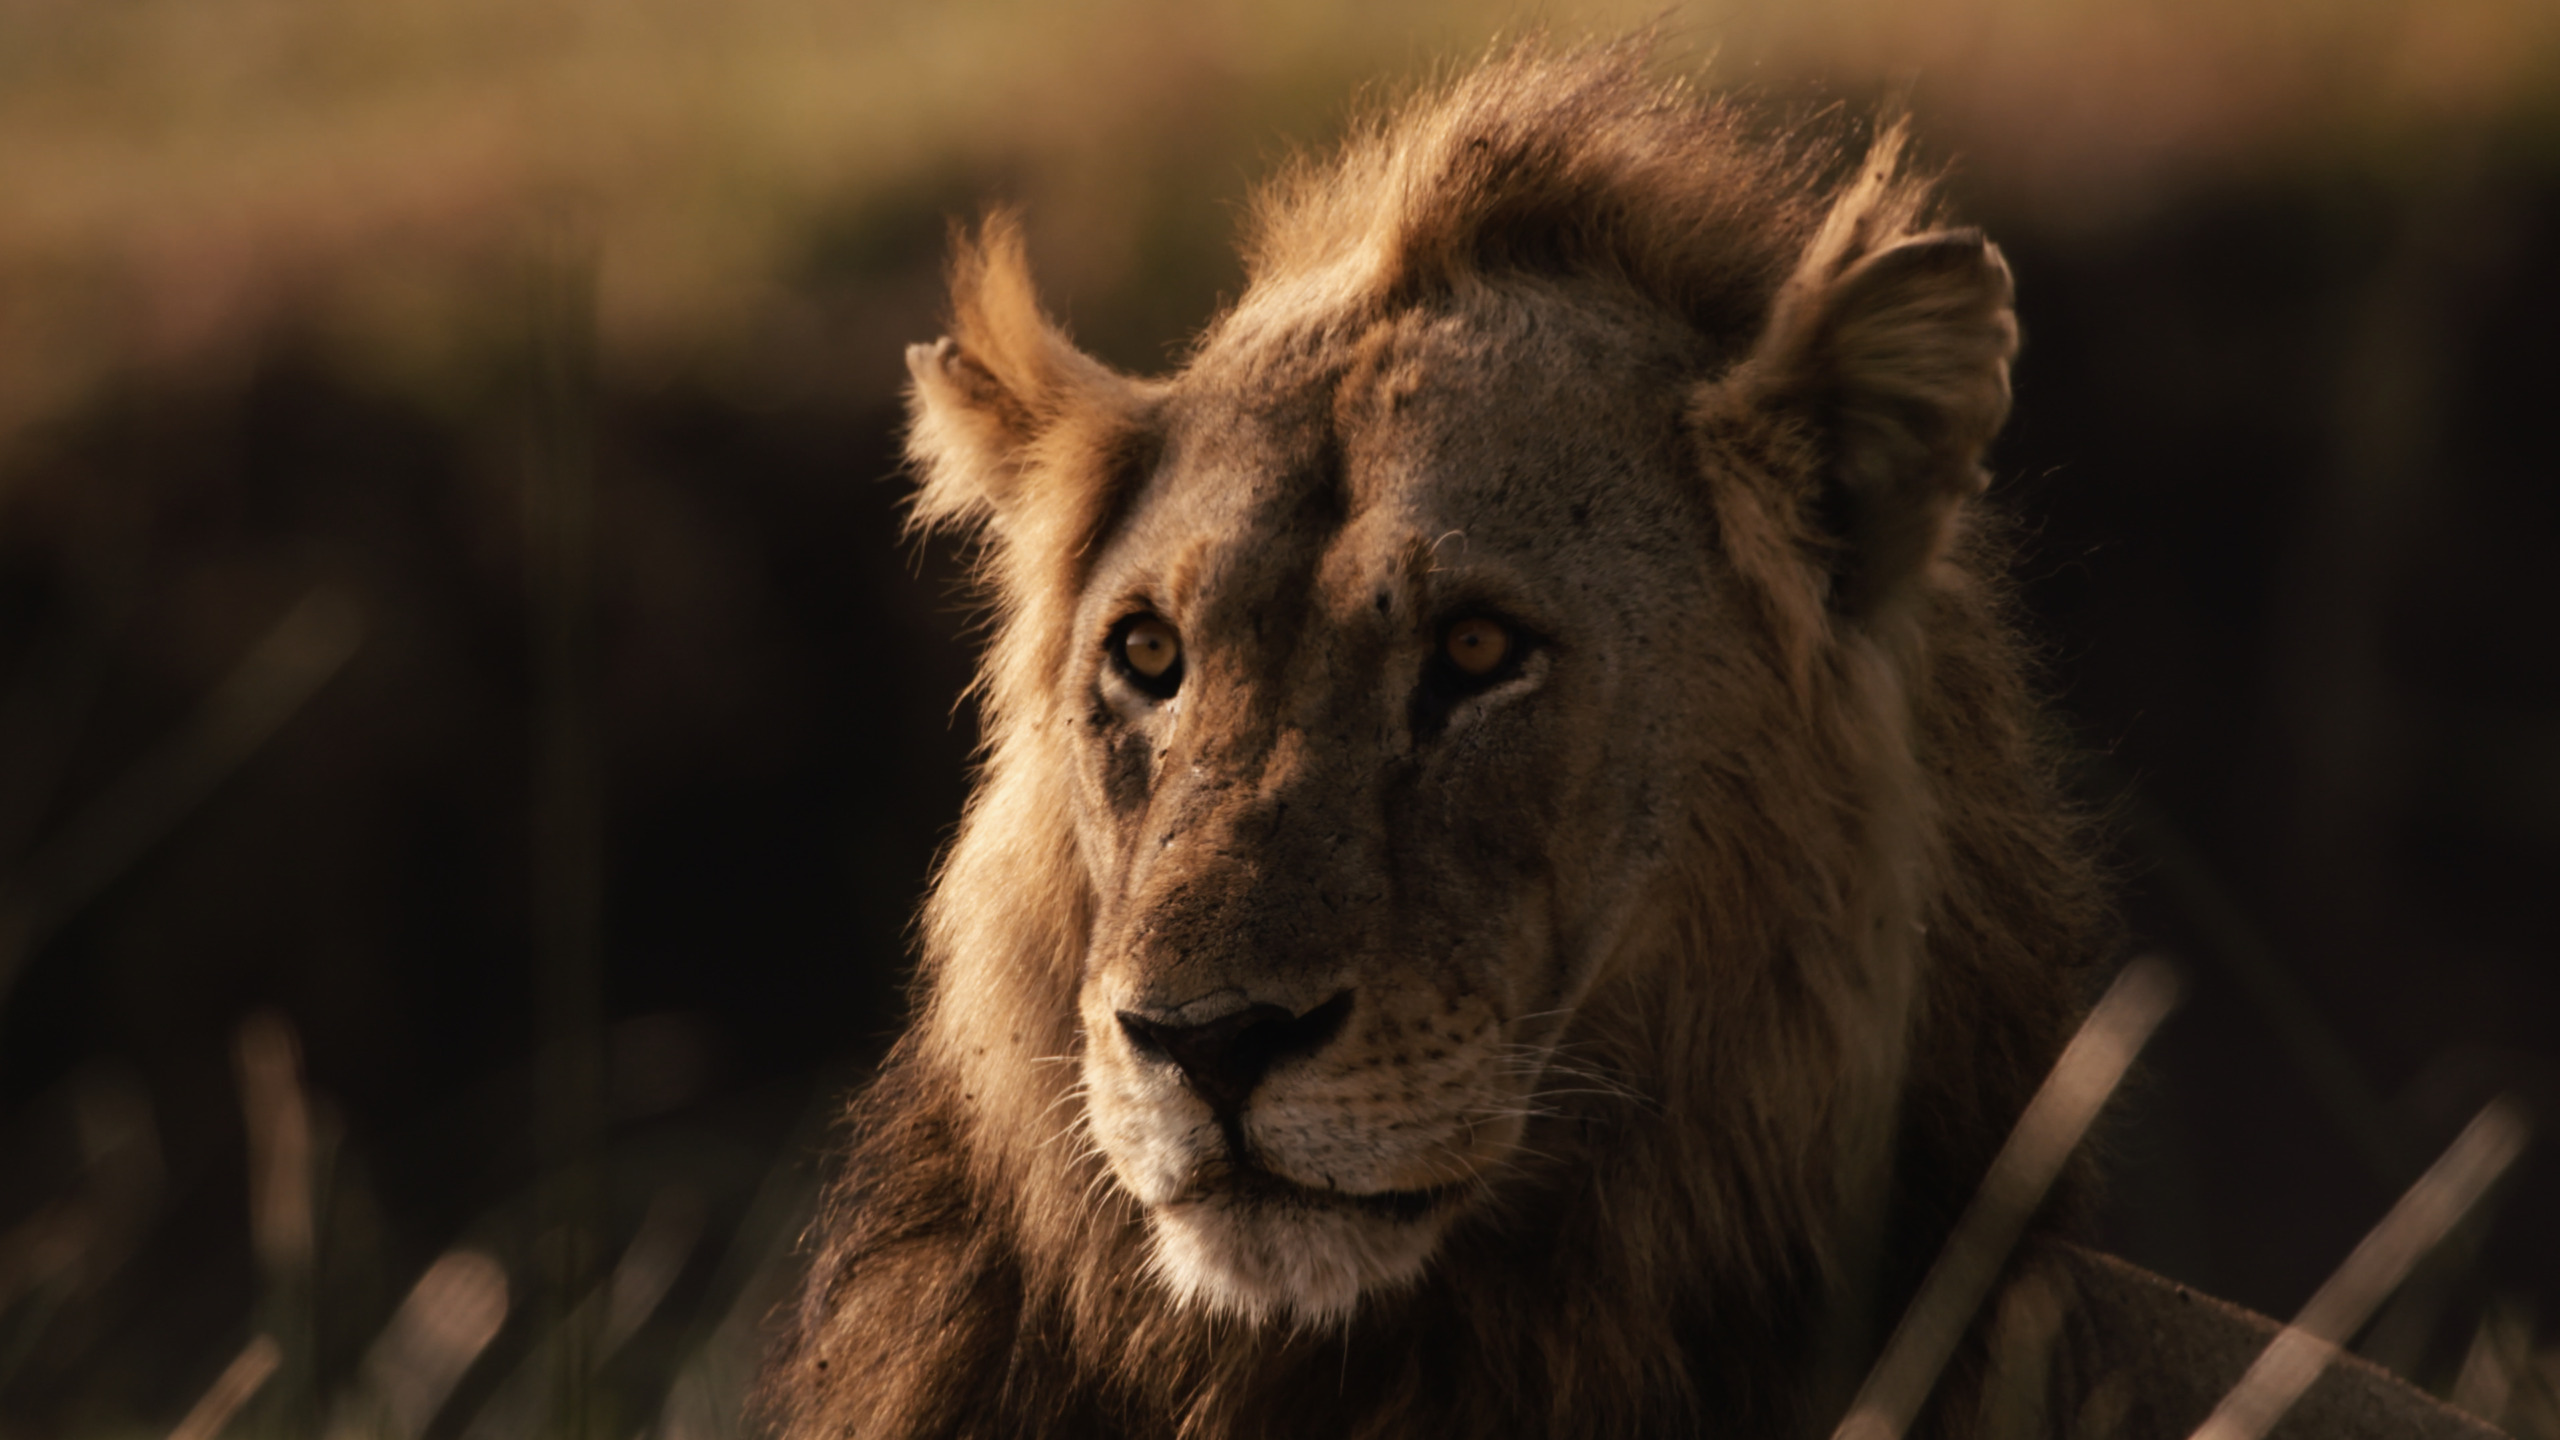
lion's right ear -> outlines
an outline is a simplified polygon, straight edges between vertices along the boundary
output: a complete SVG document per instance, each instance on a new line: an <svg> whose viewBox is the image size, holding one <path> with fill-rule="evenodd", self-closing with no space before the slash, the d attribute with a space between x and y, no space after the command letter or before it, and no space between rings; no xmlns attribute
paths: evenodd
<svg viewBox="0 0 2560 1440"><path fill-rule="evenodd" d="M906 351L912 383L906 452L921 477L912 517L918 527L991 525L1001 535L1018 529L1022 512L1038 498L1040 462L1062 429L1083 429L1078 419L1110 429L1133 414L1140 386L1076 349L1039 308L1025 261L1021 228L1014 215L999 212L988 217L975 236L956 234L950 273L953 334Z"/></svg>
<svg viewBox="0 0 2560 1440"><path fill-rule="evenodd" d="M2010 273L1997 247L1969 228L1916 233L1929 187L1901 173L1902 128L1896 124L1883 134L1778 296L1769 322L1735 384L1720 387L1719 404L1802 426L1817 449L1810 510L1821 519L1816 546L1830 573L1830 605L1850 618L1871 617L1915 593L1922 574L1951 547L1964 508L1987 484L1982 457L2010 408L2009 366L2018 344Z"/></svg>

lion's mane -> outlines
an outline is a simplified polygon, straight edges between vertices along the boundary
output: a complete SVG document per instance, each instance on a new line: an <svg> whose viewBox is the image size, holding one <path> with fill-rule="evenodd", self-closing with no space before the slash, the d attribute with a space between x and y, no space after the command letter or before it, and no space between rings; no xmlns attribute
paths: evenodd
<svg viewBox="0 0 2560 1440"><path fill-rule="evenodd" d="M1078 1122L1076 988L1092 906L1077 853L1055 676L1090 541L1112 521L1110 474L1132 441L1122 393L1055 338L1030 297L1013 231L999 223L957 262L955 336L1016 385L1035 443L1017 476L958 476L929 463L917 511L924 524L1003 529L982 574L994 621L979 696L987 743L973 799L925 907L916 1021L846 1116L843 1162L810 1235L812 1271L793 1334L767 1380L770 1417L790 1436L1117 1434L1148 1436L1793 1433L1855 1377L2059 1046L2074 1008L2070 961L2093 954L2103 916L2084 836L2056 787L2004 603L1999 549L1973 518L1906 605L1848 629L1817 565L1838 530L1811 482L1827 440L1813 424L1700 408L1690 430L1719 507L1722 558L1754 601L1730 647L1736 766L1683 779L1691 842L1675 908L1632 918L1654 958L1601 980L1560 1047L1555 1112L1531 1138L1577 1180L1499 1192L1450 1237L1417 1287L1377 1297L1338 1331L1259 1327L1174 1306L1149 1274L1144 1218L1104 1172ZM1497 270L1612 271L1707 332L1750 339L1791 303L1789 280L1914 231L1931 196L1900 164L1891 128L1865 157L1645 79L1636 46L1560 60L1521 51L1359 128L1337 157L1292 167L1253 212L1248 292L1202 344L1254 327L1324 332ZM1019 519L991 520L987 489L1034 482L1083 498Z"/></svg>

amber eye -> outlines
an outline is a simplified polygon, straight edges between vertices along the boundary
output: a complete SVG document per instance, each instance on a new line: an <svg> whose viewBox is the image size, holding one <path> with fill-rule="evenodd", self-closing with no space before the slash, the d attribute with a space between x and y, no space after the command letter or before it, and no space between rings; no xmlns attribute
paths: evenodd
<svg viewBox="0 0 2560 1440"><path fill-rule="evenodd" d="M1172 671L1180 657L1180 641L1174 629L1161 619L1145 617L1128 626L1122 637L1122 652L1127 664L1138 676L1150 680L1162 680Z"/></svg>
<svg viewBox="0 0 2560 1440"><path fill-rule="evenodd" d="M1460 621L1449 629L1442 643L1448 660L1462 673L1471 676L1483 676L1491 673L1505 660L1511 647L1511 637L1506 628L1496 621L1479 617Z"/></svg>

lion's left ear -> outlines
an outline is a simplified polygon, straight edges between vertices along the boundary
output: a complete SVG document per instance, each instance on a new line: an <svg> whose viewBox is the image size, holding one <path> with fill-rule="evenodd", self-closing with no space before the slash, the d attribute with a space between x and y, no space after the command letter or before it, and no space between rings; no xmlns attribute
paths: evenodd
<svg viewBox="0 0 2560 1440"><path fill-rule="evenodd" d="M1832 605L1843 614L1864 618L1905 595L1950 543L1962 505L1986 487L1982 455L2008 414L2008 368L2018 345L2010 273L1999 251L1976 230L1946 230L1882 243L1861 256L1838 218L1783 291L1751 359L1757 402L1791 411L1810 426L1823 461L1819 509L1834 544Z"/></svg>
<svg viewBox="0 0 2560 1440"><path fill-rule="evenodd" d="M1077 349L1040 309L1027 268L1020 224L1010 213L991 214L974 236L956 234L950 272L953 334L906 352L912 382L907 451L921 478L913 513L920 526L991 524L1001 536L1018 532L1031 512L1063 510L1079 516L1094 504L1048 505L1047 500L1094 501L1086 492L1109 480L1079 453L1129 425L1143 388Z"/></svg>

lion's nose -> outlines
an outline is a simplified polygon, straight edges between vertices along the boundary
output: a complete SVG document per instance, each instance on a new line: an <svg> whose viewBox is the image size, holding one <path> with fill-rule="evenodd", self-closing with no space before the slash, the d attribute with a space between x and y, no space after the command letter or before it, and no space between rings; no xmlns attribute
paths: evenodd
<svg viewBox="0 0 2560 1440"><path fill-rule="evenodd" d="M1351 1009L1352 994L1348 989L1300 1015L1274 1004L1254 1004L1202 1024L1182 1024L1138 1011L1120 1011L1116 1017L1133 1047L1143 1056L1176 1066L1191 1089L1217 1112L1230 1115L1241 1111L1250 1095L1271 1068L1285 1059L1318 1051L1338 1034Z"/></svg>

